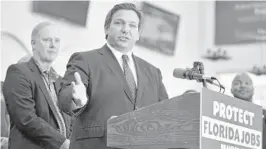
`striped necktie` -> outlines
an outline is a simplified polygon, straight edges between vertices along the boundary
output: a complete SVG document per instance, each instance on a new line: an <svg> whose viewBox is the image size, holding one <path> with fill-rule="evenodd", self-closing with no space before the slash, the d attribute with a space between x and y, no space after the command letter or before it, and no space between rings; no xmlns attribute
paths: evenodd
<svg viewBox="0 0 266 149"><path fill-rule="evenodd" d="M126 55L122 55L123 63L124 74L128 85L132 95L132 96L135 101L136 95L136 85L132 71L129 66L128 64L129 60L129 57Z"/></svg>
<svg viewBox="0 0 266 149"><path fill-rule="evenodd" d="M48 75L51 73L48 73L46 70L44 73L44 79L48 79L47 80L46 84L49 90L50 96L51 97L55 107L56 113L55 117L56 117L59 128L60 133L66 137L66 125L64 121L63 117L58 106L58 101L55 89L53 82L50 81L53 80L49 77L52 75Z"/></svg>

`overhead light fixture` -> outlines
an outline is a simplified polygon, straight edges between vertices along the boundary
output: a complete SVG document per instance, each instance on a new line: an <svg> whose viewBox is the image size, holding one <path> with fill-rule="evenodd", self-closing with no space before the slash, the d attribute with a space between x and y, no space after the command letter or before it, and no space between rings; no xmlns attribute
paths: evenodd
<svg viewBox="0 0 266 149"><path fill-rule="evenodd" d="M253 66L253 67L249 72L258 76L262 75L266 75L266 65L264 65L260 67L258 66Z"/></svg>
<svg viewBox="0 0 266 149"><path fill-rule="evenodd" d="M204 55L203 54L202 58L213 61L224 60L230 60L231 58L228 54L226 50L221 50L223 49L219 48L215 50L208 49Z"/></svg>

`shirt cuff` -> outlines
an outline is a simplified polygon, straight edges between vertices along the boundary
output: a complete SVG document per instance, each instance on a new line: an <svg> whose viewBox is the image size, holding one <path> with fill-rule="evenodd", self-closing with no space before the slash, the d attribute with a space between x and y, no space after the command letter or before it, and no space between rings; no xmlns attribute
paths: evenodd
<svg viewBox="0 0 266 149"><path fill-rule="evenodd" d="M70 145L70 140L68 139L67 138L61 146L60 149L69 149Z"/></svg>

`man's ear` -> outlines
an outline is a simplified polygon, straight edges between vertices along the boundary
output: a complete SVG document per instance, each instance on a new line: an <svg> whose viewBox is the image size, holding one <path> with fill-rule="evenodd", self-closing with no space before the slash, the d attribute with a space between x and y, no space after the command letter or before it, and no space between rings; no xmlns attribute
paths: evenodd
<svg viewBox="0 0 266 149"><path fill-rule="evenodd" d="M254 95L254 86L252 84L252 95Z"/></svg>
<svg viewBox="0 0 266 149"><path fill-rule="evenodd" d="M31 40L31 45L35 45L35 40Z"/></svg>
<svg viewBox="0 0 266 149"><path fill-rule="evenodd" d="M105 32L106 37L108 34L108 28L105 28L104 30Z"/></svg>
<svg viewBox="0 0 266 149"><path fill-rule="evenodd" d="M140 37L142 33L143 29L142 27L140 28L139 28L137 41L140 40Z"/></svg>
<svg viewBox="0 0 266 149"><path fill-rule="evenodd" d="M233 86L231 86L231 91L232 95L234 95L233 88Z"/></svg>
<svg viewBox="0 0 266 149"><path fill-rule="evenodd" d="M36 44L35 40L31 40L32 50L33 52L35 49L35 42Z"/></svg>
<svg viewBox="0 0 266 149"><path fill-rule="evenodd" d="M140 38L140 32L138 32L138 35L137 42Z"/></svg>

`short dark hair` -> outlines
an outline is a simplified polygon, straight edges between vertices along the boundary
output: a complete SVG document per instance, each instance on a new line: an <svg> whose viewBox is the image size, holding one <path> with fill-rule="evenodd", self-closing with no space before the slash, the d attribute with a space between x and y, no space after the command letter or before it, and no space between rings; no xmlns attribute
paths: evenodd
<svg viewBox="0 0 266 149"><path fill-rule="evenodd" d="M137 9L135 4L131 3L119 3L121 4L116 4L108 13L106 16L105 20L104 29L106 29L111 26L110 25L112 20L112 18L115 12L117 12L119 10L131 10L135 12L136 12L137 15L139 19L139 22L138 27L139 31L140 31L143 19L143 15L141 11ZM105 39L107 39L108 35L105 35Z"/></svg>

